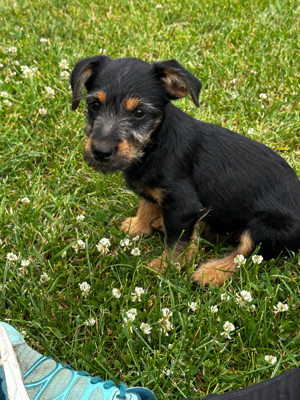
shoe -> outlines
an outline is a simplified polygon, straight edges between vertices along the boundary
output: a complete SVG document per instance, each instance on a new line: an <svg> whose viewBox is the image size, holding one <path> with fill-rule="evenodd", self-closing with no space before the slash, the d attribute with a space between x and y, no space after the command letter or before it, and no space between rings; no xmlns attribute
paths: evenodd
<svg viewBox="0 0 300 400"><path fill-rule="evenodd" d="M77 372L67 365L63 365L56 362L51 358L45 357L30 347L26 344L22 335L10 325L4 322L0 322L0 400L116 400L156 400L154 393L147 388L139 387L127 389L122 382L117 388L112 380L104 381L98 377L90 377L88 373L83 371Z"/></svg>

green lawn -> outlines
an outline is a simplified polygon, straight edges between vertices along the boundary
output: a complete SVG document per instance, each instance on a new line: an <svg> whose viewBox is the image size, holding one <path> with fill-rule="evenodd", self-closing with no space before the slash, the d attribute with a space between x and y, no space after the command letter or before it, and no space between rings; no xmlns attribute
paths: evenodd
<svg viewBox="0 0 300 400"><path fill-rule="evenodd" d="M102 52L114 58L134 56L150 62L175 58L202 80L201 108L197 109L189 99L177 101L177 105L197 118L224 126L263 142L280 153L300 176L300 95L300 6L298 1L210 0L204 2L195 0L131 1L2 0L0 6L0 217L0 317L26 333L29 344L41 352L94 374L124 382L129 386L142 385L154 390L158 399L191 397L198 398L212 392L219 393L261 381L298 365L300 361L299 255L255 265L251 259L224 288L201 289L191 283L192 265L182 273L171 267L164 276L151 275L146 262L162 253L164 238L158 235L139 238L125 249L121 241L126 238L118 227L124 218L135 214L139 199L125 188L121 174L97 175L84 163L82 156L85 139L84 101L73 114L70 105L71 95L68 76L77 60ZM229 246L199 240L195 264L199 264L209 257L222 256ZM252 300L241 305L235 300L242 290L250 292ZM96 246L103 237L111 241L106 254L100 253ZM227 337L223 334L226 320L236 327ZM280 301L288 306L287 310L278 313L274 308ZM78 285L86 281L91 288L86 296ZM136 287L144 289L139 301L132 298ZM264 360L267 354L276 357L274 365ZM141 329L142 322L153 328L147 334ZM163 318L163 308L171 309L172 315ZM121 297L114 297L112 289L120 289ZM140 255L130 254L134 248L140 249ZM84 246L75 248L78 240L83 240ZM125 314L134 307L136 313ZM196 311L191 305L197 301ZM134 321L124 323L131 316Z"/></svg>

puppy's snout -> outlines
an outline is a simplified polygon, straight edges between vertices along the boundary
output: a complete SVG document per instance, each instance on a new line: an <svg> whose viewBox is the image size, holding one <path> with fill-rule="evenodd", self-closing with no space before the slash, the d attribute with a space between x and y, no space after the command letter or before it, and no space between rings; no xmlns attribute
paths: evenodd
<svg viewBox="0 0 300 400"><path fill-rule="evenodd" d="M102 147L94 145L93 147L92 145L92 151L94 158L98 161L102 162L106 162L110 160L110 159L113 155L115 151L116 150L112 147Z"/></svg>

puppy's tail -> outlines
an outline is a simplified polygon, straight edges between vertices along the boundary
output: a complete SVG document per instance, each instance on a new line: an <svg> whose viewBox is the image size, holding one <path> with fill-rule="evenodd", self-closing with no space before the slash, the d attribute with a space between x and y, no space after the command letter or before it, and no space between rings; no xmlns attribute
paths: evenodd
<svg viewBox="0 0 300 400"><path fill-rule="evenodd" d="M260 254L266 259L275 258L281 254L279 253L289 251L298 252L300 249L300 217L284 212L281 209L280 212L263 212L258 214L251 222L249 226L249 230L251 233L251 237L256 245L261 245Z"/></svg>

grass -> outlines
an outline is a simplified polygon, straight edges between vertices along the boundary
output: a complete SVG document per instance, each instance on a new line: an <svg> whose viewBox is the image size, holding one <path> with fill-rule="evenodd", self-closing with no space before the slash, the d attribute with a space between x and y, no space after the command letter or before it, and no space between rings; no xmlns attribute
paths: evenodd
<svg viewBox="0 0 300 400"><path fill-rule="evenodd" d="M162 253L163 239L160 235L139 238L127 251L119 244L126 236L118 228L124 217L135 215L139 199L125 188L120 174L103 176L95 173L82 161L85 122L83 101L76 113L71 113L69 81L61 77L60 60L67 59L69 72L78 59L102 52L115 57L135 56L150 61L175 58L202 80L201 108L196 110L189 98L176 102L179 106L197 118L225 126L262 142L279 152L299 174L300 134L299 3L293 0L261 1L164 1L160 3L151 0L119 2L115 0L96 2L55 0L51 1L3 0L0 6L1 41L0 46L0 116L1 120L0 155L0 240L0 283L0 317L26 333L28 342L40 352L102 377L123 381L129 386L142 385L154 390L158 398L198 398L210 392L218 393L239 388L274 376L299 364L300 325L299 302L299 255L293 253L289 259L280 258L257 266L250 260L224 288L202 289L191 284L192 264L182 273L171 267L164 276L151 275L146 262ZM212 244L199 239L195 265L210 257L220 256L229 249L223 243ZM173 327L167 335L161 330L162 308L168 308L173 312L170 321ZM254 299L243 307L237 304L235 296L243 290L249 291ZM100 254L96 246L103 237L110 239L111 245L107 254ZM125 312L136 307L137 315L131 326L124 324ZM236 327L229 340L221 334L226 320ZM132 301L132 294L137 286L146 289L140 301ZM273 309L280 302L288 304L288 311L275 314ZM26 79L21 66L35 68L39 71ZM148 336L139 328L142 322L151 324L152 330ZM86 298L79 286L84 281L91 286ZM84 240L85 248L76 252L72 246L79 240ZM266 355L277 356L276 364L269 365L265 360ZM118 300L111 294L114 287L122 292ZM133 247L140 248L141 256L130 255ZM10 263L7 255L12 251L18 260ZM97 322L93 325L84 325L91 317ZM197 310L193 312L189 305L197 301ZM39 278L45 273L50 279L43 282ZM21 260L29 260L29 265L22 268ZM54 90L53 98L46 90L47 86ZM218 306L217 314L212 313L211 306ZM38 111L43 108L48 112L43 116ZM76 220L79 215L84 215L84 221ZM26 197L31 201L27 204L21 201ZM224 293L230 300L220 300ZM265 92L267 99L259 98Z"/></svg>

